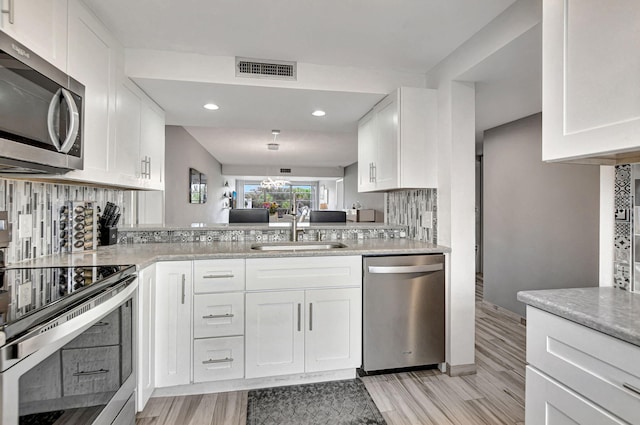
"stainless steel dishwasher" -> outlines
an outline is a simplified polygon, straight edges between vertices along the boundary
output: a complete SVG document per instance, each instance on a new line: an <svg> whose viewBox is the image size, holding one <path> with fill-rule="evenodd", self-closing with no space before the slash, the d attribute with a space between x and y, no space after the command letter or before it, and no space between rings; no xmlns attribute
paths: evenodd
<svg viewBox="0 0 640 425"><path fill-rule="evenodd" d="M364 271L363 296L363 370L366 372L437 364L445 361L445 284L444 255L408 255L402 256L366 257L363 261Z"/></svg>

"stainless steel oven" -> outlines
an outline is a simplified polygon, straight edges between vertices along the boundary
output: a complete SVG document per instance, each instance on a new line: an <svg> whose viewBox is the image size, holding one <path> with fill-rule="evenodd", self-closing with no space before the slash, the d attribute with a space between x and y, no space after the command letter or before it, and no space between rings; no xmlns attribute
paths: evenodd
<svg viewBox="0 0 640 425"><path fill-rule="evenodd" d="M83 169L83 106L84 86L30 51L27 46L23 45L0 31L0 173L62 173L72 169Z"/></svg>
<svg viewBox="0 0 640 425"><path fill-rule="evenodd" d="M8 268L1 270L3 283L0 295L0 336L4 341L0 349L0 405L2 425L59 424L135 424L134 392L135 388L135 328L137 285L135 266L94 266L87 267Z"/></svg>

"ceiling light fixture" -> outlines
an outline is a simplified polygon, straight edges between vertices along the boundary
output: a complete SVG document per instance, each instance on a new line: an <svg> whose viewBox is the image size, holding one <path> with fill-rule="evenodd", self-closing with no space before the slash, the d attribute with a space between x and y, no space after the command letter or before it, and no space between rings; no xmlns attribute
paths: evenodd
<svg viewBox="0 0 640 425"><path fill-rule="evenodd" d="M273 131L272 129L272 133L275 137L276 136L280 134L280 130L276 129L274 129Z"/></svg>
<svg viewBox="0 0 640 425"><path fill-rule="evenodd" d="M208 104L203 105L204 108L208 110L218 110L219 108L219 106L215 104L211 103L206 103Z"/></svg>
<svg viewBox="0 0 640 425"><path fill-rule="evenodd" d="M268 150L278 150L279 148L279 144L275 143L269 143L268 145L267 143Z"/></svg>
<svg viewBox="0 0 640 425"><path fill-rule="evenodd" d="M316 110L312 112L312 115L316 117L322 117L326 115L326 112L322 110Z"/></svg>

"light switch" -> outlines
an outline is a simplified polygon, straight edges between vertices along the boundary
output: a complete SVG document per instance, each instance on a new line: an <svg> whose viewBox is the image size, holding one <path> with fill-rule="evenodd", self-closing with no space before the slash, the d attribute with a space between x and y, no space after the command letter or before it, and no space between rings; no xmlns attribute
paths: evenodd
<svg viewBox="0 0 640 425"><path fill-rule="evenodd" d="M33 229L32 214L19 214L19 238L25 238L32 237Z"/></svg>

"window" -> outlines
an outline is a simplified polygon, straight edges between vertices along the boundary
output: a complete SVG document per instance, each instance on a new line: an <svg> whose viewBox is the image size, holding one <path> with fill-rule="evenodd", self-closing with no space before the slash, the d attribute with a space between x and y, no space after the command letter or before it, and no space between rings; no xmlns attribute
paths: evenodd
<svg viewBox="0 0 640 425"><path fill-rule="evenodd" d="M318 209L317 204L317 189L318 185L317 182L293 182L289 185L279 188L265 188L261 187L260 182L250 181L245 181L243 186L244 190L244 208L264 208L266 203L270 204L275 202L278 206L279 213L287 213L291 211L292 190L295 194L298 209L305 206L311 209Z"/></svg>

